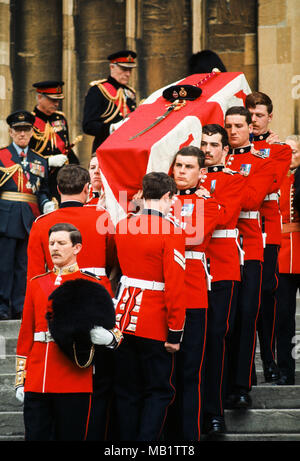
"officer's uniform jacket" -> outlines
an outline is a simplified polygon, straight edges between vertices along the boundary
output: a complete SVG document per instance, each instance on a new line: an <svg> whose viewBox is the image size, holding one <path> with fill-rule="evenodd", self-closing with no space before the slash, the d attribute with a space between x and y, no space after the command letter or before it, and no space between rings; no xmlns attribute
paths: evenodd
<svg viewBox="0 0 300 461"><path fill-rule="evenodd" d="M27 287L22 320L17 344L16 381L16 387L23 385L25 380L24 392L56 393L92 392L92 367L81 368L68 358L51 338L48 329L46 314L52 308L48 298L53 291L61 284L67 281L83 278L99 283L96 278L83 274L76 264L67 269L63 269L61 273L57 270L35 277L28 282Z"/></svg>
<svg viewBox="0 0 300 461"><path fill-rule="evenodd" d="M173 222L166 218L160 213L154 210L143 210L142 214L132 216L119 222L116 227L116 243L118 258L123 276L116 298L116 324L123 333L156 340L176 343L180 341L183 331L186 303L184 290L185 250L184 238L181 229L174 226Z"/></svg>
<svg viewBox="0 0 300 461"><path fill-rule="evenodd" d="M212 278L212 282L224 280L231 280L240 281L240 266L243 262L243 251L240 246L237 225L238 218L242 207L243 195L246 184L246 179L236 172L224 172L224 166L220 165L207 167L207 172L201 181L201 185L208 190L221 206L222 204L223 212L221 216L206 250L206 255L210 263L210 271Z"/></svg>
<svg viewBox="0 0 300 461"><path fill-rule="evenodd" d="M237 226L239 230L240 238L242 238L242 248L245 253L244 260L258 260L263 261L264 244L260 220L260 216L259 211L263 201L275 180L275 173L274 166L270 159L263 158L259 153L255 154L251 152L251 145L241 148L231 149L226 159L226 166L236 171L243 173L247 178L247 186L244 193L243 200L242 210L239 217Z"/></svg>
<svg viewBox="0 0 300 461"><path fill-rule="evenodd" d="M280 190L280 201L279 203L282 216L282 223L281 246L279 253L279 273L300 273L300 260L299 256L300 252L300 206L299 202L300 188L300 176L295 174L297 170L289 171L282 184ZM294 202L297 197L298 204Z"/></svg>
<svg viewBox="0 0 300 461"><path fill-rule="evenodd" d="M109 136L110 124L115 123L120 121L136 108L135 92L133 88L120 84L113 78L110 75L107 79L91 82L91 86L86 96L85 100L83 120L83 129L84 133L95 136L93 144L93 151L95 152L97 147Z"/></svg>
<svg viewBox="0 0 300 461"><path fill-rule="evenodd" d="M267 194L260 209L260 217L262 229L266 234L266 243L280 245L281 235L281 219L279 207L279 199L278 192L282 182L288 172L291 160L291 149L289 145L281 143L268 144L266 140L270 133L268 131L267 133L253 137L252 141L255 149L260 151L267 158L271 158L275 165L276 173L275 180Z"/></svg>
<svg viewBox="0 0 300 461"><path fill-rule="evenodd" d="M114 228L108 212L104 209L97 210L95 205L85 206L81 203L76 201L69 201L61 204L59 209L41 216L33 224L28 243L28 279L45 272L45 268L51 270L53 266L48 247L48 230L55 224L62 222L72 223L81 232L83 244L82 249L78 255L77 260L80 268L95 275L100 276L102 283L112 296L111 286L106 273L106 269L108 265L111 267L113 263L114 253L114 242L113 238Z"/></svg>
<svg viewBox="0 0 300 461"><path fill-rule="evenodd" d="M68 154L69 163L74 163L78 164L78 159L74 153L68 149L70 144L69 139L69 134L67 121L64 114L58 110L51 115L47 115L35 107L33 111L35 118L33 129L34 131L30 142L30 146L39 153L45 157L48 157L52 155L63 154Z"/></svg>
<svg viewBox="0 0 300 461"><path fill-rule="evenodd" d="M210 286L210 274L209 265L206 259L206 250L214 230L220 218L221 212L218 204L215 199L199 197L195 194L196 188L181 190L174 198L174 203L170 211L178 224L184 229L185 241L185 256L186 260L185 281L185 286L187 303L186 307L191 309L208 308L208 303L207 290Z"/></svg>
<svg viewBox="0 0 300 461"><path fill-rule="evenodd" d="M30 149L28 149L26 157L21 158L18 154L13 144L0 150L0 208L1 212L0 227L0 234L13 238L24 238L29 234L32 224L36 218L42 212L43 206L49 200L48 175L48 169L47 160Z"/></svg>

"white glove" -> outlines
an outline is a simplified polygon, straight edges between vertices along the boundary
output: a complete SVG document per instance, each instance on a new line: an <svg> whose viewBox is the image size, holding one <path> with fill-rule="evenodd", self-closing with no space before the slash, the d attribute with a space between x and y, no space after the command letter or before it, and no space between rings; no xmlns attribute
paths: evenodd
<svg viewBox="0 0 300 461"><path fill-rule="evenodd" d="M66 163L68 159L67 155L61 154L56 154L58 155L53 155L48 158L48 163L49 167L61 167Z"/></svg>
<svg viewBox="0 0 300 461"><path fill-rule="evenodd" d="M53 201L47 201L43 206L43 214L48 213L55 210L55 205Z"/></svg>
<svg viewBox="0 0 300 461"><path fill-rule="evenodd" d="M17 400L18 400L22 403L24 403L24 386L21 386L16 389L16 396Z"/></svg>
<svg viewBox="0 0 300 461"><path fill-rule="evenodd" d="M111 124L109 129L109 133L111 134L115 131L128 120L128 117L127 117L123 119L118 122Z"/></svg>
<svg viewBox="0 0 300 461"><path fill-rule="evenodd" d="M98 345L103 345L107 346L111 344L114 339L114 337L112 333L104 328L100 326L96 326L90 331L90 335L92 343Z"/></svg>

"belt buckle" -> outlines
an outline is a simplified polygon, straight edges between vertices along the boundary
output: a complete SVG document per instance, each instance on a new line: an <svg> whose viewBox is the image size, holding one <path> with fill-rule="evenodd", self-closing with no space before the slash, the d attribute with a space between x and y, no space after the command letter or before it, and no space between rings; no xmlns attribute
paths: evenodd
<svg viewBox="0 0 300 461"><path fill-rule="evenodd" d="M44 333L45 337L44 338L45 342L50 342L52 339L51 335L49 331L47 331Z"/></svg>

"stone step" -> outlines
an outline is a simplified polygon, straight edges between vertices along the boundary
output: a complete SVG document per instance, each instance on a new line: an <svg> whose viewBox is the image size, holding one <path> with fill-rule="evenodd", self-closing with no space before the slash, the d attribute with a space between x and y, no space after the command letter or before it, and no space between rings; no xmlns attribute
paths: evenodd
<svg viewBox="0 0 300 461"><path fill-rule="evenodd" d="M250 409L245 411L233 410L225 410L225 417L228 434L232 433L257 434L255 433L264 434L288 433L300 435L300 409Z"/></svg>
<svg viewBox="0 0 300 461"><path fill-rule="evenodd" d="M0 412L0 436L21 436L24 434L23 411L9 411L5 412Z"/></svg>
<svg viewBox="0 0 300 461"><path fill-rule="evenodd" d="M279 433L271 434L252 433L250 434L243 433L237 434L230 434L230 433L214 438L214 439L203 436L200 440L204 442L208 441L219 442L295 442L300 441L300 434ZM229 449L234 448L232 444Z"/></svg>

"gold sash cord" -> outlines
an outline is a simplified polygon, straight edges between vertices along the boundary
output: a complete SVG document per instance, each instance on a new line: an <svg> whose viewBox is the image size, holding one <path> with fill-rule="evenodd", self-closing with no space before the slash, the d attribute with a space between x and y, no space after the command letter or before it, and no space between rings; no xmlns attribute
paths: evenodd
<svg viewBox="0 0 300 461"><path fill-rule="evenodd" d="M1 179L0 182L0 187L4 185L14 174L18 172L18 182L17 187L18 185L18 191L22 190L23 188L23 169L21 165L19 164L15 164L9 167L0 167L0 172L3 172L4 174Z"/></svg>
<svg viewBox="0 0 300 461"><path fill-rule="evenodd" d="M32 128L34 128L33 135L34 139L38 141L36 146L35 147L35 151L39 154L44 151L44 150L49 140L50 140L51 145L51 149L52 151L54 147L56 148L57 147L56 140L56 133L54 129L48 121L47 121L45 125L45 129L43 133L35 127Z"/></svg>
<svg viewBox="0 0 300 461"><path fill-rule="evenodd" d="M120 109L123 103L123 118L127 113L126 100L123 89L119 88L117 91L116 96L112 96L105 88L102 84L98 84L98 87L100 91L101 91L105 98L109 100L109 104L107 109L101 116L101 118L108 117L103 123L109 123L120 111ZM114 109L117 102L117 106L115 110Z"/></svg>
<svg viewBox="0 0 300 461"><path fill-rule="evenodd" d="M36 195L19 192L13 192L5 191L0 194L0 199L4 200L13 201L19 201L24 202L37 204L37 199Z"/></svg>

